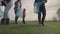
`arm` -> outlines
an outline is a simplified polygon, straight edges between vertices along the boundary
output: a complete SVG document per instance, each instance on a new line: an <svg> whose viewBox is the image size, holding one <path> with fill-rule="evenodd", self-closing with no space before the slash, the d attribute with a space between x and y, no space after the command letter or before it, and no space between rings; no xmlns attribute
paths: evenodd
<svg viewBox="0 0 60 34"><path fill-rule="evenodd" d="M43 0L44 3L47 3L47 0Z"/></svg>
<svg viewBox="0 0 60 34"><path fill-rule="evenodd" d="M14 3L15 7L17 7L18 6L17 1Z"/></svg>
<svg viewBox="0 0 60 34"><path fill-rule="evenodd" d="M20 7L22 7L22 3L20 1Z"/></svg>
<svg viewBox="0 0 60 34"><path fill-rule="evenodd" d="M6 2L4 1L2 1L1 4L1 6L6 6Z"/></svg>

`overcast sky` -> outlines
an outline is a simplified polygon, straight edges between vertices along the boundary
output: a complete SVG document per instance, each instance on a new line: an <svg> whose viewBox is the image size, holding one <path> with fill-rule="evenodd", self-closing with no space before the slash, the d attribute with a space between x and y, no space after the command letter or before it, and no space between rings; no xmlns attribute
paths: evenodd
<svg viewBox="0 0 60 34"><path fill-rule="evenodd" d="M60 9L60 0L47 0L46 7L46 11L47 15L46 16L46 20L50 20L54 17L57 17L56 12L59 7ZM33 10L33 6L34 0L22 0L22 9L25 8L26 8L26 20L37 20L37 14L35 14ZM14 15L15 17L14 10L13 11L14 4L13 6L9 12L9 16L13 21L14 19ZM14 2L16 0L12 1ZM19 21L21 19L20 17Z"/></svg>

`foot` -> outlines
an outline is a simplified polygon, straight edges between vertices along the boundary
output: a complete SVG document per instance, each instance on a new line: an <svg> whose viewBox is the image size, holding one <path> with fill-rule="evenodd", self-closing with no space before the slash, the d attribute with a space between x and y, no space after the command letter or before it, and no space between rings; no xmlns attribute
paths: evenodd
<svg viewBox="0 0 60 34"><path fill-rule="evenodd" d="M0 23L3 24L4 24L5 20L5 18L2 18Z"/></svg>
<svg viewBox="0 0 60 34"><path fill-rule="evenodd" d="M42 26L45 26L43 23Z"/></svg>
<svg viewBox="0 0 60 34"><path fill-rule="evenodd" d="M14 23L17 24L19 23Z"/></svg>
<svg viewBox="0 0 60 34"><path fill-rule="evenodd" d="M41 26L45 26L45 25L40 23L39 25Z"/></svg>
<svg viewBox="0 0 60 34"><path fill-rule="evenodd" d="M23 24L25 24L24 22Z"/></svg>
<svg viewBox="0 0 60 34"><path fill-rule="evenodd" d="M5 23L5 25L9 25L9 23Z"/></svg>
<svg viewBox="0 0 60 34"><path fill-rule="evenodd" d="M16 20L15 23L16 24L18 24Z"/></svg>
<svg viewBox="0 0 60 34"><path fill-rule="evenodd" d="M6 18L5 23L7 25L8 25L10 20L8 19L10 18Z"/></svg>
<svg viewBox="0 0 60 34"><path fill-rule="evenodd" d="M4 25L1 23L0 21L0 25Z"/></svg>
<svg viewBox="0 0 60 34"><path fill-rule="evenodd" d="M43 26L41 25L43 24L39 23L40 26Z"/></svg>

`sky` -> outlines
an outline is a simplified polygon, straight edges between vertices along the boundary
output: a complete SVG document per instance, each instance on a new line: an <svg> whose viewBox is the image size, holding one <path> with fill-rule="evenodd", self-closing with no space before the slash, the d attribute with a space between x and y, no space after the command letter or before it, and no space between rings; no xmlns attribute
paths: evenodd
<svg viewBox="0 0 60 34"><path fill-rule="evenodd" d="M46 8L46 20L52 20L53 17L56 17L57 19L57 15L56 12L59 7L60 9L60 0L47 0L47 3L45 4ZM35 0L23 0L21 1L22 3L22 9L25 8L26 8L26 18L25 19L29 21L39 20L37 18L38 15L35 13L34 12L34 8L33 10L34 6L33 5ZM17 0L13 0L13 5L9 12L9 18L12 20L14 20L15 16L14 11L13 7L14 9L14 2ZM19 20L22 20L22 18L19 18Z"/></svg>

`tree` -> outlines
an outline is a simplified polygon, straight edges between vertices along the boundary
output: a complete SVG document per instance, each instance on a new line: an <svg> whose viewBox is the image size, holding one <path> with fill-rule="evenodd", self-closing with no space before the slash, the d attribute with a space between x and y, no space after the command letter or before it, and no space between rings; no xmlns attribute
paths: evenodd
<svg viewBox="0 0 60 34"><path fill-rule="evenodd" d="M53 21L57 21L57 18L55 17L53 17Z"/></svg>
<svg viewBox="0 0 60 34"><path fill-rule="evenodd" d="M57 15L60 21L60 7L57 11Z"/></svg>

